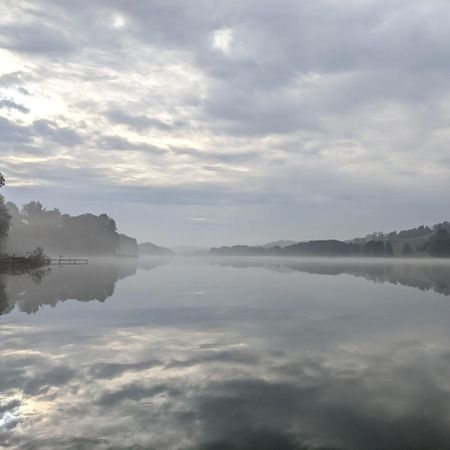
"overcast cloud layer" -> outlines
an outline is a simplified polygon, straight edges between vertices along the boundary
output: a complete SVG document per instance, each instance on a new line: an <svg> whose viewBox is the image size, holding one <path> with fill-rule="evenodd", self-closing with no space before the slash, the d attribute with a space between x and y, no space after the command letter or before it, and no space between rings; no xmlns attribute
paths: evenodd
<svg viewBox="0 0 450 450"><path fill-rule="evenodd" d="M166 245L257 243L279 238L302 239L329 237L347 238L373 231L400 229L449 219L448 205L450 154L449 149L450 83L450 1L389 0L239 1L115 0L41 1L0 0L0 169L8 179L7 197L20 203L34 199L67 212L107 212L117 219L121 231Z"/></svg>

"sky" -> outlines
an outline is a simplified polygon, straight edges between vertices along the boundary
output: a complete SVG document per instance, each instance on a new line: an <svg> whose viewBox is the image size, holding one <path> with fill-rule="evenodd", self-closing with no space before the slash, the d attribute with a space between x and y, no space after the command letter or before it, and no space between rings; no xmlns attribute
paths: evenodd
<svg viewBox="0 0 450 450"><path fill-rule="evenodd" d="M139 239L169 246L214 246L239 243L258 244L277 239L309 240L331 237L345 239L377 231L397 230L449 220L450 162L450 2L446 0L215 0L76 0L0 0L0 170L6 177L5 197L20 204L34 199L72 214L106 212L117 220L119 230Z"/></svg>

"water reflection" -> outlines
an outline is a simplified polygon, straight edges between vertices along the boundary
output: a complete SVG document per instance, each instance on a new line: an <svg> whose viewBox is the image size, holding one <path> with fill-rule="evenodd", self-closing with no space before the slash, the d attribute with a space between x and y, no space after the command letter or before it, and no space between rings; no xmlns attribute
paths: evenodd
<svg viewBox="0 0 450 450"><path fill-rule="evenodd" d="M103 339L97 336L89 345L82 343L77 350L68 348L58 352L52 345L45 350L24 348L15 355L2 355L1 388L6 393L0 412L4 426L0 439L11 448L78 449L82 448L117 449L253 449L258 448L277 449L402 449L449 448L449 384L450 356L448 351L428 351L416 345L405 345L383 352L342 356L339 363L323 357L303 357L287 352L248 348L243 342L229 346L192 333L183 333L175 339L165 330L148 331L141 328L114 336L113 332ZM15 330L9 329L2 337L11 338ZM185 353L183 359L179 360L179 353Z"/></svg>
<svg viewBox="0 0 450 450"><path fill-rule="evenodd" d="M102 302L113 295L117 281L135 274L138 267L143 270L150 270L167 263L168 259L147 259L139 260L135 258L124 258L120 260L116 259L92 260L89 265L71 266L54 266L50 268L36 270L20 275L0 275L0 315L9 313L16 307L21 311L27 313L35 313L44 305L54 306L59 302L63 302L70 299L86 302L95 300Z"/></svg>
<svg viewBox="0 0 450 450"><path fill-rule="evenodd" d="M371 281L379 283L385 282L404 285L426 291L431 290L444 295L450 295L450 262L443 260L416 260L408 259L402 260L382 259L344 258L346 259L332 258L325 259L319 258L299 259L295 258L289 259L264 258L254 259L250 258L232 259L213 259L212 263L226 267L242 268L255 267L261 267L281 273L303 272L312 274L335 275L347 274L359 277L363 277Z"/></svg>
<svg viewBox="0 0 450 450"><path fill-rule="evenodd" d="M155 449L182 450L319 450L450 449L450 353L450 306L447 299L434 293L370 283L353 277L286 276L257 267L238 270L206 262L195 264L174 264L134 273L100 309L87 311L85 303L61 304L58 317L45 310L34 316L11 314L0 319L0 444L9 449L80 450L144 450ZM110 266L96 269L97 277L111 270ZM114 310L114 302L127 305L126 309ZM38 289L51 275L32 285Z"/></svg>

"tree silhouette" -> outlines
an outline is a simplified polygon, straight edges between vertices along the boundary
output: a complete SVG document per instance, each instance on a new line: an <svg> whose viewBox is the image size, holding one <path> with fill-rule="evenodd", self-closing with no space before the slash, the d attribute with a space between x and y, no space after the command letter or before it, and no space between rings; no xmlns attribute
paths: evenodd
<svg viewBox="0 0 450 450"><path fill-rule="evenodd" d="M45 252L52 254L76 254L80 255L101 254L114 254L119 247L120 236L117 232L116 222L105 213L98 216L91 214L82 214L78 216L71 216L67 214L63 214L57 209L50 210L46 208L38 201L31 201L19 209L14 203L8 202L6 206L12 218L12 226L8 238L8 248L17 253L26 253L38 246L44 248Z"/></svg>
<svg viewBox="0 0 450 450"><path fill-rule="evenodd" d="M383 256L385 253L385 249L383 241L369 240L371 241L366 242L363 247L363 252L365 255L372 256Z"/></svg>
<svg viewBox="0 0 450 450"><path fill-rule="evenodd" d="M404 246L402 251L403 255L407 256L411 254L413 250L408 242L405 242Z"/></svg>
<svg viewBox="0 0 450 450"><path fill-rule="evenodd" d="M4 199L2 195L0 195L0 245L4 239L7 235L9 230L11 217L5 204ZM0 187L3 187L5 184L5 180L4 176L0 173Z"/></svg>
<svg viewBox="0 0 450 450"><path fill-rule="evenodd" d="M386 256L393 256L393 247L391 242L389 241L388 240L385 244L385 252Z"/></svg>
<svg viewBox="0 0 450 450"><path fill-rule="evenodd" d="M439 228L434 236L429 240L428 245L428 249L430 256L445 257L450 256L450 234L447 230L443 228Z"/></svg>

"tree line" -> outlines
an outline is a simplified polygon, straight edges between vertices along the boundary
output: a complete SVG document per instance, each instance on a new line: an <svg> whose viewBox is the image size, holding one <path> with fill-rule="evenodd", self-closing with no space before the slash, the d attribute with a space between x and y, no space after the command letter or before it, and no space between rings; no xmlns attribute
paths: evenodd
<svg viewBox="0 0 450 450"><path fill-rule="evenodd" d="M11 217L6 206L4 197L0 193L0 249L3 244L9 230ZM5 180L4 176L0 173L0 188L3 188L5 185Z"/></svg>
<svg viewBox="0 0 450 450"><path fill-rule="evenodd" d="M212 248L209 253L214 256L326 256L358 256L381 257L391 257L395 255L394 246L400 245L399 251L396 256L422 256L426 255L436 257L450 257L450 233L446 228L437 226L434 233L422 243L418 243L414 249L408 240L404 242L397 240L393 241L387 240L377 239L353 241L346 242L332 239L330 240L320 240L305 242L301 242L284 247L276 246L268 248L255 246L238 245L229 247Z"/></svg>
<svg viewBox="0 0 450 450"><path fill-rule="evenodd" d="M61 213L59 209L47 209L38 201L31 201L20 208L12 202L5 202L4 196L0 196L0 244L4 252L19 254L30 252L38 246L43 248L47 254L80 255L105 255L120 254L123 246L123 253L130 254L137 254L137 244L136 240L125 235L117 233L116 221L104 213L97 216L89 213L73 216L65 213ZM4 176L0 175L0 183L3 187L5 183Z"/></svg>
<svg viewBox="0 0 450 450"><path fill-rule="evenodd" d="M284 247L276 246L268 248L239 245L228 247L212 248L210 254L217 256L231 256L235 255L244 256L293 256L297 255L306 256L393 256L393 250L391 242L375 241L370 241L362 244L350 243L332 239L333 240L322 240L303 242Z"/></svg>
<svg viewBox="0 0 450 450"><path fill-rule="evenodd" d="M366 242L372 240L386 240L391 242L400 241L423 238L429 238L440 230L445 230L450 232L450 221L443 221L445 222L438 223L432 226L421 225L415 228L404 230L398 231L394 231L386 233L380 231L371 233L362 238L357 238L352 240L352 242Z"/></svg>

